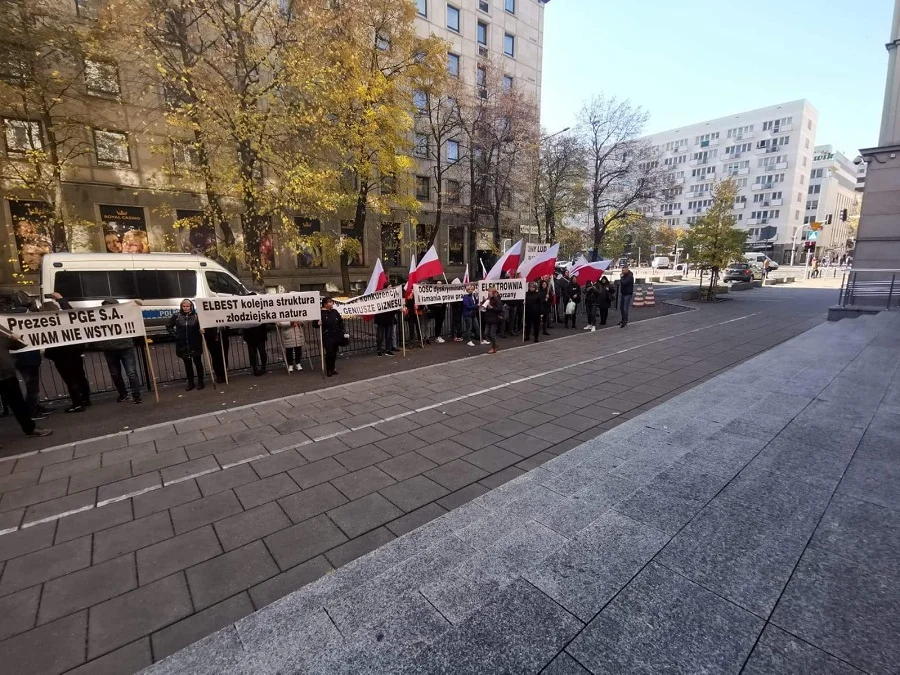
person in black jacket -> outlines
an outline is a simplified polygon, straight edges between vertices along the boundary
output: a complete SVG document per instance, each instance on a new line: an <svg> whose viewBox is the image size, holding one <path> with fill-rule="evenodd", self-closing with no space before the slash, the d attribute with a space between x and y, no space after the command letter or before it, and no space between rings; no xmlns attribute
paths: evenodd
<svg viewBox="0 0 900 675"><path fill-rule="evenodd" d="M497 350L497 344L496 339L500 322L502 321L503 311L503 305L498 290L494 287L488 288L488 297L486 303L483 303L484 311L484 338L490 342L491 348L487 353L494 354Z"/></svg>
<svg viewBox="0 0 900 675"><path fill-rule="evenodd" d="M267 337L267 324L260 324L256 326L247 327L242 329L242 336L247 346L249 359L254 376L261 376L266 373L267 359L266 345Z"/></svg>
<svg viewBox="0 0 900 675"><path fill-rule="evenodd" d="M538 288L541 299L541 308L543 332L544 335L550 335L548 328L552 299L552 291L549 282L546 280L541 280Z"/></svg>
<svg viewBox="0 0 900 675"><path fill-rule="evenodd" d="M65 409L66 413L83 412L87 406L91 406L90 395L90 389L85 370L83 357L85 350L84 344L74 344L45 349L44 356L53 362L69 391L72 403L70 407ZM72 309L71 304L57 292L52 295L59 304L59 308L66 310ZM46 302L41 308L46 311L57 311L57 305L52 302Z"/></svg>
<svg viewBox="0 0 900 675"><path fill-rule="evenodd" d="M575 304L575 309L571 315L566 311L564 328L568 328L570 319L572 324L572 329L577 328L577 317L578 307L582 299L582 292L576 278L572 278L568 290L568 299L566 302L566 309L568 309L568 303L571 302Z"/></svg>
<svg viewBox="0 0 900 675"><path fill-rule="evenodd" d="M0 333L0 395L9 407L27 437L40 437L48 435L53 431L37 428L29 413L26 403L22 395L10 349L22 348L26 345L19 337L3 329Z"/></svg>
<svg viewBox="0 0 900 675"><path fill-rule="evenodd" d="M133 338L127 337L101 341L95 345L103 350L111 378L119 394L117 402L126 402L129 398L129 389L134 403L139 405L142 401L139 379L137 373L137 357ZM102 306L116 305L119 301L115 298L108 298L102 301ZM122 375L123 369L128 380L128 387L127 389Z"/></svg>
<svg viewBox="0 0 900 675"><path fill-rule="evenodd" d="M346 343L344 323L340 313L334 309L333 299L329 297L324 297L320 323L325 354L326 375L330 377L338 374L335 368L338 348Z"/></svg>
<svg viewBox="0 0 900 675"><path fill-rule="evenodd" d="M619 307L621 314L621 319L619 326L623 328L628 326L629 312L632 304L634 291L634 276L627 266L622 268L619 284L619 292L620 298L619 303Z"/></svg>
<svg viewBox="0 0 900 675"><path fill-rule="evenodd" d="M216 378L216 382L221 383L226 383L226 372L229 363L230 341L230 329L226 326L225 328L211 329L203 332L208 352L212 363L212 367Z"/></svg>
<svg viewBox="0 0 900 675"><path fill-rule="evenodd" d="M524 322L525 320L525 341L529 341L533 332L535 344L539 341L539 337L543 302L541 295L535 282L530 282L528 286L524 303L525 311Z"/></svg>
<svg viewBox="0 0 900 675"><path fill-rule="evenodd" d="M394 341L395 311L378 313L374 317L374 321L376 328L376 338L377 356L381 357L382 355L394 356Z"/></svg>
<svg viewBox="0 0 900 675"><path fill-rule="evenodd" d="M612 306L614 291L610 283L608 278L603 276L596 285L598 292L598 305L600 320L600 325L606 325L610 307Z"/></svg>
<svg viewBox="0 0 900 675"><path fill-rule="evenodd" d="M202 361L202 333L194 306L190 299L183 299L180 304L179 312L171 316L167 324L167 331L175 337L176 349L176 355L182 359L187 377L188 385L185 391L192 391L195 387L195 369L197 378L196 388L200 390L204 388L204 373Z"/></svg>
<svg viewBox="0 0 900 675"><path fill-rule="evenodd" d="M446 317L446 304L442 303L438 303L428 306L428 310L434 322L434 330L433 334L435 343L442 344L446 341L442 338L443 327ZM435 285L443 285L442 280L437 280Z"/></svg>

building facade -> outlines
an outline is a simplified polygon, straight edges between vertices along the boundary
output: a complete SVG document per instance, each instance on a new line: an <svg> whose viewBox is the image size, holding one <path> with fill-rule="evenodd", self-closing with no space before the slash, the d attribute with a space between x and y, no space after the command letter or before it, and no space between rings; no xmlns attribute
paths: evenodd
<svg viewBox="0 0 900 675"><path fill-rule="evenodd" d="M807 100L798 100L695 124L651 135L644 139L657 148L661 165L669 169L674 188L653 213L654 217L673 226L690 227L712 204L712 189L715 182L728 177L734 178L739 188L734 210L738 225L748 231L747 251L764 252L778 262L790 262L791 252L802 240L810 173L813 164L818 112Z"/></svg>
<svg viewBox="0 0 900 675"><path fill-rule="evenodd" d="M175 227L175 222L198 215L203 206L200 195L192 192L182 170L189 163L185 148L161 147L166 92L138 86L124 69L108 62L87 63L78 86L83 117L91 121L78 131L81 151L64 178L62 200L73 223L69 250L84 252L199 252L220 233ZM449 41L448 69L473 88L477 86L479 59L489 59L503 69L504 81L525 91L540 105L544 7L548 0L411 0L417 7L416 31L421 35L435 34ZM29 138L44 133L38 123L15 116L0 97L0 246L6 254L0 262L0 289L37 291L40 255L48 250L49 240L31 216L41 207L17 180L17 165L27 153ZM351 281L364 284L377 257L384 257L387 268L405 272L411 251L398 246L399 241L415 241L420 229L410 221L409 214L400 212L384 216L370 215L363 232L352 231L352 214L318 218L298 213L295 220L300 234L331 230L361 239L363 254L351 262ZM290 290L322 288L341 279L337 264L317 268L310 254L289 249L273 237L261 245L268 269L264 274L266 287ZM468 261L468 233L464 195L459 205L450 201L435 241L446 268L460 271ZM416 217L420 223L434 222L436 186L423 186L416 180L416 195L423 207ZM84 0L59 0L61 15L74 23L95 21ZM421 162L416 175L427 176L428 166ZM232 229L240 234L240 218L231 221ZM0 72L8 83L15 73ZM124 232L131 232L129 243L124 240ZM1 57L0 71L7 70Z"/></svg>
<svg viewBox="0 0 900 675"><path fill-rule="evenodd" d="M823 228L815 233L807 227L802 234L804 252L812 252L821 259L828 258L836 260L853 249L853 235L848 224L857 213L861 199L857 186L857 167L843 154L835 151L830 145L816 146L810 177L804 221L805 226L815 222L821 223Z"/></svg>

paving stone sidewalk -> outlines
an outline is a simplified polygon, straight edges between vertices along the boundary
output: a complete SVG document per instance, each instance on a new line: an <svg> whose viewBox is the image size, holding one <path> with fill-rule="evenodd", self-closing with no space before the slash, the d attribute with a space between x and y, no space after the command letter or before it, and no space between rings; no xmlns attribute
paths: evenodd
<svg viewBox="0 0 900 675"><path fill-rule="evenodd" d="M17 673L134 672L284 596L374 550L404 549L423 534L402 537L417 527L472 501L496 499L492 490L559 455L822 321L821 306L800 307L737 302L598 334L579 334L566 339L298 395L220 414L195 417L0 462L0 661ZM555 548L588 522L561 513L553 522L534 521L519 546ZM515 535L521 510L484 531L474 528L458 556L493 545L499 532ZM645 457L628 473L608 479L611 494L630 494L627 488L661 461ZM550 490L572 506L570 497L588 485L561 487ZM638 437L619 453L643 448ZM489 555L479 566L488 568L497 563ZM335 625L328 620L320 628L330 635ZM600 518L603 496L592 513Z"/></svg>
<svg viewBox="0 0 900 675"><path fill-rule="evenodd" d="M900 659L900 565L900 465L896 440L900 427L900 316L884 314L821 326L579 446L147 669L149 675L224 673L646 673L895 673ZM766 380L765 396L734 383Z"/></svg>

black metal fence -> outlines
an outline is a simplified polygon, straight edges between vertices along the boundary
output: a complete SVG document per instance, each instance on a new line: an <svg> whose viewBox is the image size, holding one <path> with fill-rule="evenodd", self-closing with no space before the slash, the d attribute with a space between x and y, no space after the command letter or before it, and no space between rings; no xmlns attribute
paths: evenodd
<svg viewBox="0 0 900 675"><path fill-rule="evenodd" d="M186 379L182 361L176 356L174 343L168 336L151 336L149 347L158 384L177 382ZM345 318L345 327L350 335L349 345L339 350L346 355L376 351L376 329L374 322L359 318ZM92 393L96 394L115 391L103 351L89 349L84 355L85 369ZM239 331L233 330L227 333L227 366L229 375L248 372L250 368L248 350ZM41 399L51 401L66 398L69 392L51 361L44 359L41 366ZM320 369L321 355L318 331L308 323L303 328L306 345L302 354L304 367L311 365L314 370ZM462 304L447 305L440 337L450 339L461 334ZM266 348L269 367L282 367L285 362L279 331L273 327L267 333ZM151 391L151 376L145 350L141 344L137 349L138 373L142 388ZM399 330L403 330L407 346L412 342L407 320L400 321L398 313L394 328L394 345L399 350L402 342ZM434 317L427 311L419 317L423 335L430 340L436 338ZM509 329L511 333L521 334L523 318L518 310ZM580 302L578 315L582 318L586 313L584 304Z"/></svg>

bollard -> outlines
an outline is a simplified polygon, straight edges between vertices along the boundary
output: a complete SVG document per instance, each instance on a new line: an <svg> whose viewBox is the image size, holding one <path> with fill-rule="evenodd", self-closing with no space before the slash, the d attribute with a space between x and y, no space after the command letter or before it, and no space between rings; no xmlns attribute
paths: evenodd
<svg viewBox="0 0 900 675"><path fill-rule="evenodd" d="M651 283L647 288L646 292L644 296L644 307L651 307L655 306L655 301L653 285Z"/></svg>
<svg viewBox="0 0 900 675"><path fill-rule="evenodd" d="M635 288L633 300L632 307L636 308L640 308L644 307L643 293L642 288L639 284Z"/></svg>

